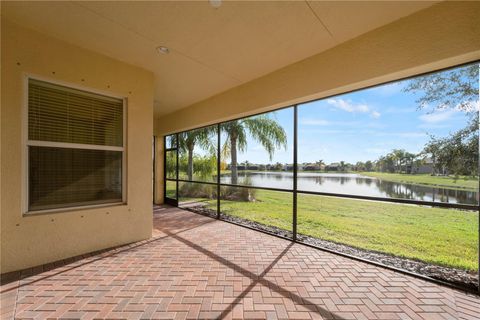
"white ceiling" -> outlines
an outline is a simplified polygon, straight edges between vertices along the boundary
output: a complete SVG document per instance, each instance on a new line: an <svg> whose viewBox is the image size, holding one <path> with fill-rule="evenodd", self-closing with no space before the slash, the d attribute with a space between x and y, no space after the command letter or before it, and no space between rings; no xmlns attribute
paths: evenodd
<svg viewBox="0 0 480 320"><path fill-rule="evenodd" d="M91 2L2 2L2 16L17 23L77 45L153 71L155 75L155 112L157 116L172 112L325 50L345 41L432 5L435 2L425 1L344 2L338 1L285 1L251 2L224 1L219 8L212 7L208 1L186 2L150 2L136 1L114 2L107 1ZM167 46L170 50L169 55L161 55L154 49L160 45Z"/></svg>

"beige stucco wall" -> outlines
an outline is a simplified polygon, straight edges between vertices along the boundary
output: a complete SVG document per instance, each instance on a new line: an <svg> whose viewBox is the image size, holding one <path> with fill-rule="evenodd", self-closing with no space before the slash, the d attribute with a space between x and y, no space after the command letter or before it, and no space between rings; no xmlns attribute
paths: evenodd
<svg viewBox="0 0 480 320"><path fill-rule="evenodd" d="M157 119L155 123L155 134L160 135L192 128L255 113L348 91L474 60L480 58L480 2L444 2L404 18L326 51L193 105L181 110Z"/></svg>
<svg viewBox="0 0 480 320"><path fill-rule="evenodd" d="M152 165L152 151L153 76L150 72L66 43L23 28L2 20L1 41L1 268L2 273L25 268L121 244L127 243L151 237L152 228ZM127 190L128 204L124 205L33 216L22 216L22 109L24 105L24 95L23 80L26 73L127 97L128 101L127 150Z"/></svg>
<svg viewBox="0 0 480 320"><path fill-rule="evenodd" d="M155 153L156 151L155 160L155 178L154 176L155 186L154 203L158 204L162 204L164 201L164 140L161 136L156 139Z"/></svg>

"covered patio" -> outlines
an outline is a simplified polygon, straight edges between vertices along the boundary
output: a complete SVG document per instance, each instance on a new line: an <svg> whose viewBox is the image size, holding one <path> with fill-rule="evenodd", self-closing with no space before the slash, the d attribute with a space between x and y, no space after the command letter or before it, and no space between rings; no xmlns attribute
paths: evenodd
<svg viewBox="0 0 480 320"><path fill-rule="evenodd" d="M1 319L470 319L480 319L480 99L480 2L467 1L6 1L0 1L1 46L0 243Z"/></svg>
<svg viewBox="0 0 480 320"><path fill-rule="evenodd" d="M261 318L274 319L477 319L480 312L480 300L477 296L312 248L229 223L169 206L155 206L153 217L153 237L147 240L10 274L2 280L2 318L37 319L57 318L82 319L108 318L113 319L257 319Z"/></svg>

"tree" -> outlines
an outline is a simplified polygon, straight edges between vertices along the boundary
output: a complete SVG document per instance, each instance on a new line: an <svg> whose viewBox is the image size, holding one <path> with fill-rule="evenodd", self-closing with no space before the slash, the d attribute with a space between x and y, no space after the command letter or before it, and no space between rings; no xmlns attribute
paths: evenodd
<svg viewBox="0 0 480 320"><path fill-rule="evenodd" d="M405 150L401 149L395 149L388 155L394 161L395 165L395 170L398 174L399 173L401 172L401 168L405 154Z"/></svg>
<svg viewBox="0 0 480 320"><path fill-rule="evenodd" d="M275 169L273 170L280 171L283 169L283 164L279 162L278 162L276 163L275 164L273 168Z"/></svg>
<svg viewBox="0 0 480 320"><path fill-rule="evenodd" d="M385 156L381 156L375 163L375 165L376 171L383 172L390 172L390 173L394 172L395 168L395 162L392 154L390 152L389 154Z"/></svg>
<svg viewBox="0 0 480 320"><path fill-rule="evenodd" d="M469 121L465 128L451 134L447 137L440 138L432 136L430 141L426 146L422 153L431 155L435 169L447 169L456 174L466 173L470 175L478 175L478 167L479 115L478 111L479 103L479 64L476 63L447 71L439 72L409 80L404 92L411 92L421 95L417 100L418 108L426 110L430 113L440 110L455 110L462 111L469 117Z"/></svg>
<svg viewBox="0 0 480 320"><path fill-rule="evenodd" d="M282 147L287 148L287 138L284 129L279 125L277 121L264 114L257 116L229 122L221 126L222 131L226 132L228 145L225 149L225 153L230 153L231 161L231 170L232 184L237 184L238 180L237 161L237 151L245 151L247 146L247 131L251 137L262 145L268 153L271 162L275 150Z"/></svg>
<svg viewBox="0 0 480 320"><path fill-rule="evenodd" d="M176 165L177 167L176 158L176 153L172 151L170 151L166 153L166 177L176 179Z"/></svg>
<svg viewBox="0 0 480 320"><path fill-rule="evenodd" d="M208 150L212 155L215 154L215 146L212 142L210 138L212 134L216 132L216 127L208 127L206 128L198 129L180 133L178 147L181 152L186 152L188 157L187 164L187 174L188 180L193 180L194 167L193 163L194 151L195 146L198 145L202 148Z"/></svg>
<svg viewBox="0 0 480 320"><path fill-rule="evenodd" d="M413 163L413 161L417 156L416 154L405 151L404 154L402 162L404 166L404 172L407 173L411 173L408 171L411 171Z"/></svg>
<svg viewBox="0 0 480 320"><path fill-rule="evenodd" d="M478 159L479 155L478 150L478 134L469 134L470 128L465 128L446 138L439 138L431 137L431 139L424 149L424 153L429 154L432 156L434 170L432 174L440 173L443 174L450 172L456 175L478 176Z"/></svg>
<svg viewBox="0 0 480 320"><path fill-rule="evenodd" d="M232 184L236 184L238 181L237 162L237 151L245 151L247 147L247 131L251 137L262 145L268 153L271 161L275 150L283 146L287 149L287 136L284 130L275 120L268 117L268 115L260 115L254 117L228 122L222 125L222 130L226 133L227 137L226 145L224 154L230 154L232 175Z"/></svg>
<svg viewBox="0 0 480 320"><path fill-rule="evenodd" d="M323 168L321 167L325 165L325 162L321 159L317 161L315 162L317 163L315 163L319 170L320 170Z"/></svg>
<svg viewBox="0 0 480 320"><path fill-rule="evenodd" d="M420 168L422 166L426 164L426 160L425 157L423 157L421 153L419 154L418 154L412 162L412 169L410 173L414 173L412 174L418 173L418 171Z"/></svg>
<svg viewBox="0 0 480 320"><path fill-rule="evenodd" d="M477 63L445 71L438 72L408 80L407 85L403 90L406 92L413 92L421 95L417 100L418 108L425 109L430 108L432 112L437 109L444 109L457 108L466 112L478 114L474 107L478 100L479 91L478 87L479 75L479 64Z"/></svg>
<svg viewBox="0 0 480 320"><path fill-rule="evenodd" d="M367 171L368 172L373 170L373 165L372 161L369 160L365 162L365 171Z"/></svg>
<svg viewBox="0 0 480 320"><path fill-rule="evenodd" d="M360 161L358 161L355 165L355 171L365 171L365 163L364 163Z"/></svg>
<svg viewBox="0 0 480 320"><path fill-rule="evenodd" d="M220 164L220 170L223 171L227 170L228 166L227 162L225 161L221 161Z"/></svg>

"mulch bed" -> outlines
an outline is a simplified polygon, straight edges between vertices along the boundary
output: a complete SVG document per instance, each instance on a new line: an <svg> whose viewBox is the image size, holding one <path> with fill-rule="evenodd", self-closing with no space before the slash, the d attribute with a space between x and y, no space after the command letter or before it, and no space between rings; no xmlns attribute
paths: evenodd
<svg viewBox="0 0 480 320"><path fill-rule="evenodd" d="M478 276L476 272L470 272L463 270L434 265L420 261L394 256L384 253L354 247L329 241L319 239L298 233L297 238L298 241L321 248L323 248L338 252L401 269L464 287L474 290L478 290ZM291 239L294 234L290 231L248 220L222 213L220 219L228 221ZM194 205L183 208L187 210L214 218L218 217L216 211L206 208L201 205Z"/></svg>

